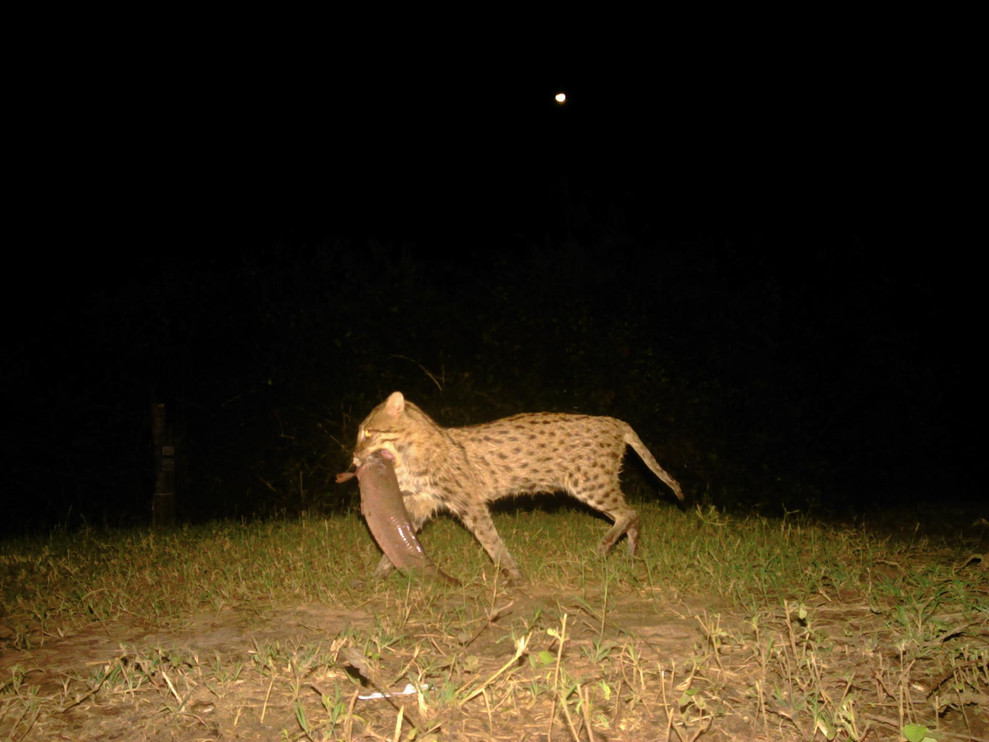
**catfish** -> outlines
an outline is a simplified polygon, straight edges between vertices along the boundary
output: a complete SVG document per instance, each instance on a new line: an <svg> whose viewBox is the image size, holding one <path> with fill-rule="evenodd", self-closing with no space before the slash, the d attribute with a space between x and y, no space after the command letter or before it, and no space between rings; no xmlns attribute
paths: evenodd
<svg viewBox="0 0 989 742"><path fill-rule="evenodd" d="M460 584L459 581L440 570L424 550L417 537L404 503L394 468L394 458L389 451L380 450L366 457L356 471L337 474L337 483L344 482L357 475L361 497L361 510L372 534L385 555L398 570L419 572L451 584Z"/></svg>

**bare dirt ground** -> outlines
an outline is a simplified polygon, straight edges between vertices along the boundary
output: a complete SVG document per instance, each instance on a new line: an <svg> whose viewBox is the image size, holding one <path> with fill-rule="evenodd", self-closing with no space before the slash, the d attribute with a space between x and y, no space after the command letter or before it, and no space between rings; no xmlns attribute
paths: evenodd
<svg viewBox="0 0 989 742"><path fill-rule="evenodd" d="M558 739L571 738L571 724L580 739L590 739L581 718L568 722L548 684L558 646L542 627L557 625L564 611L570 622L565 628L565 672L572 683L579 684L599 719L587 717L596 739L666 737L657 714L662 681L680 682L673 669L695 654L705 635L691 608L660 609L646 596L615 601L604 623L581 599L516 594L492 622L457 637L454 644L431 627L408 621L402 639L368 652L360 637L380 636L382 605L369 604L351 612L312 604L288 607L230 608L217 614L182 617L173 630L161 631L124 620L93 625L67 637L51 637L36 649L5 651L0 658L0 673L7 679L18 667L37 698L35 719L0 719L0 731L16 739L292 739L308 737L297 716L302 706L311 739L393 739L399 707L404 715L402 738L407 739L418 722L420 738L545 739L551 726ZM436 689L420 701L416 695L361 699L375 692L375 681L400 690L409 676L448 676L462 689L491 675L514 656L513 640L529 626L529 650L498 679L472 700ZM704 738L725 740L730 725L724 721ZM657 679L656 698L636 698ZM327 706L323 699L337 699L337 718ZM610 700L600 695L604 686L614 684ZM351 658L372 658L367 668Z"/></svg>
<svg viewBox="0 0 989 742"><path fill-rule="evenodd" d="M315 604L232 608L210 615L180 617L171 631L154 630L126 620L94 625L70 636L53 637L35 649L6 651L0 658L1 677L10 678L19 667L37 702L23 718L0 718L0 732L14 739L128 740L311 739L438 739L559 740L658 739L750 740L851 739L848 728L821 726L793 701L807 676L781 671L765 659L772 652L795 666L802 656L821 666L815 693L851 699L876 690L886 703L859 703L858 717L850 713L862 739L899 739L903 721L894 709L921 709L947 677L942 668L914 661L906 674L895 646L884 646L876 615L854 595L809 608L817 619L813 637L788 630L789 616L765 615L757 628L748 616L699 601L666 605L646 594L626 595L612 601L606 618L591 609L592 600L520 592L505 597L489 618L443 629L409 614L388 628L395 606L379 599L350 611ZM945 707L937 740L989 739L986 708L964 703ZM397 691L416 677L434 686L422 695L364 698L377 692ZM512 661L522 636L529 637L523 657ZM892 687L897 676L906 680L900 688ZM448 603L440 611L458 611Z"/></svg>
<svg viewBox="0 0 989 742"><path fill-rule="evenodd" d="M258 672L243 672L235 678L237 666L251 668L260 646L297 646L326 643L349 626L374 623L373 614L361 611L348 613L316 604L258 612L233 608L217 614L185 617L180 628L165 632L125 621L97 624L72 636L50 640L37 649L4 652L0 663L5 678L16 665L28 670L30 683L38 686L40 696L58 696L65 687L81 697L77 703L70 695L59 709L44 709L25 739L109 740L114 739L277 739L286 728L292 738L300 731L288 698ZM95 675L103 668L119 668L124 676L129 669L135 681L108 690L103 687L93 688ZM212 668L229 668L230 678L204 669L212 662Z"/></svg>

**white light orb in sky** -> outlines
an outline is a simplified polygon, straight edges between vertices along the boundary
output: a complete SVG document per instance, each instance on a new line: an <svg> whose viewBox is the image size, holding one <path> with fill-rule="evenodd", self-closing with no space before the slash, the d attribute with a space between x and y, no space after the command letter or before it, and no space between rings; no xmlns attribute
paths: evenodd
<svg viewBox="0 0 989 742"><path fill-rule="evenodd" d="M559 92L553 97L558 104L562 104L566 101L567 97L564 92Z"/></svg>

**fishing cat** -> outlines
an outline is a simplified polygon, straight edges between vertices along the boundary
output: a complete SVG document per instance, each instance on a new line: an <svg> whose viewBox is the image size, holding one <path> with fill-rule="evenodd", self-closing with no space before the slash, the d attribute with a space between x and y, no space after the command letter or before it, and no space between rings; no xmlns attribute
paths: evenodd
<svg viewBox="0 0 989 742"><path fill-rule="evenodd" d="M671 488L679 500L684 500L679 483L662 468L628 423L611 417L556 413L528 413L467 427L443 428L396 390L370 413L360 426L353 461L358 468L374 451L387 450L394 458L394 468L412 524L417 532L433 514L445 508L458 516L512 583L522 582L521 572L496 530L488 508L490 502L510 495L565 492L608 516L614 523L598 547L601 554L606 554L623 535L627 536L630 553L634 556L638 540L638 514L627 504L618 482L626 445L631 447L654 474ZM394 567L384 555L374 574L382 577Z"/></svg>

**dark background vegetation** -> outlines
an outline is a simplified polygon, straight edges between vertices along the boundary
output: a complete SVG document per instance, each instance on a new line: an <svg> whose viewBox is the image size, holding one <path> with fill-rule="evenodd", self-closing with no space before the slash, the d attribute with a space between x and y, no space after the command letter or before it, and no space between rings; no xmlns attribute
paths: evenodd
<svg viewBox="0 0 989 742"><path fill-rule="evenodd" d="M149 523L152 497L151 404L165 402L179 450L179 513L181 520L340 511L355 506L356 489L331 483L345 469L359 420L396 388L446 425L474 423L522 411L551 410L613 415L629 421L694 502L772 514L799 508L826 515L923 501L985 503L974 476L979 281L968 256L973 238L955 236L940 204L941 166L964 151L942 134L966 113L929 78L923 51L878 63L857 46L842 57L799 53L800 43L769 53L687 57L673 50L606 74L574 53L547 70L459 76L449 63L369 73L317 54L274 61L253 46L183 66L172 58L125 65L114 55L59 74L54 95L71 120L45 114L29 119L22 210L30 226L13 244L22 262L8 265L1 382L4 534L62 526ZM659 484L643 477L636 496L658 496ZM571 93L566 107L551 103L557 88Z"/></svg>

